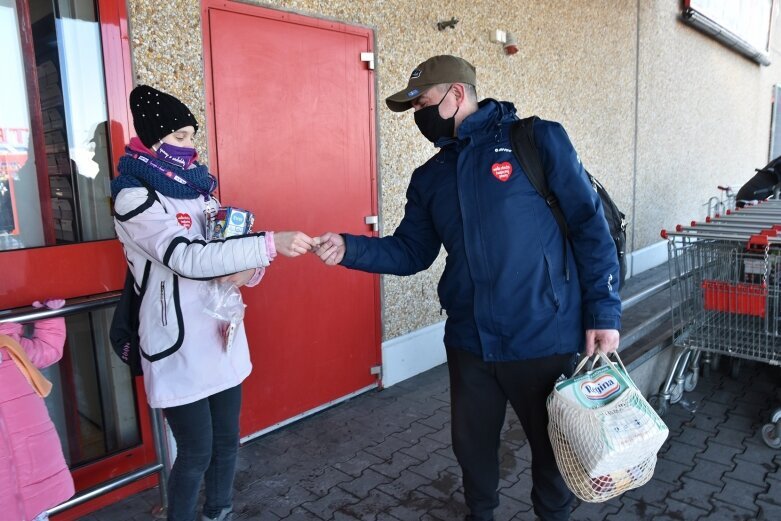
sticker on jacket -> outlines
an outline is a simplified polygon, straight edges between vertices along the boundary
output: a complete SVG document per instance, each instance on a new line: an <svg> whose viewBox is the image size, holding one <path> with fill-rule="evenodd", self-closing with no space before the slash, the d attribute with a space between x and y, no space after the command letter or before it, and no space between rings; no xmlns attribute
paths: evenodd
<svg viewBox="0 0 781 521"><path fill-rule="evenodd" d="M184 227L189 230L190 229L192 224L192 220L190 215L186 213L178 213L177 212L176 217L180 225Z"/></svg>
<svg viewBox="0 0 781 521"><path fill-rule="evenodd" d="M492 173L499 181L506 182L510 177L512 173L512 167L511 163L507 162L503 162L501 163L494 163L491 168Z"/></svg>

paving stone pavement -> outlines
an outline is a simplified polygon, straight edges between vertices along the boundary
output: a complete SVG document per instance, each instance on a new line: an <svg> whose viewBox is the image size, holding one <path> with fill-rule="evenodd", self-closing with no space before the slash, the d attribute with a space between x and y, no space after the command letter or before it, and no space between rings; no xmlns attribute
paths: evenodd
<svg viewBox="0 0 781 521"><path fill-rule="evenodd" d="M235 485L234 519L262 521L461 521L465 514L460 470L452 452L450 438L448 375L446 367L441 366L380 392L370 392L248 443L240 449ZM768 448L761 439L760 429L781 401L778 391L781 369L764 364L743 362L738 378L731 377L727 367L701 378L696 390L684 395L684 399L697 405L694 414L679 404L672 406L665 418L672 434L660 452L654 479L644 486L602 504L577 503L571 521L697 520L781 520L781 451ZM496 521L535 520L529 496L531 489L530 451L520 424L509 410L500 448L501 481L500 486L501 505L496 512ZM80 519L87 521L147 521L158 496L153 488Z"/></svg>

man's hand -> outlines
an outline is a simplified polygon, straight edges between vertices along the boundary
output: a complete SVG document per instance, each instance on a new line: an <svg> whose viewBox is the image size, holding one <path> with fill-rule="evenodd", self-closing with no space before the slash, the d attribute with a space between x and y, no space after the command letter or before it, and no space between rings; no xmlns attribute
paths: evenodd
<svg viewBox="0 0 781 521"><path fill-rule="evenodd" d="M218 282L230 282L239 287L246 285L252 278L254 276L256 269L252 268L252 269L247 270L230 275L217 278Z"/></svg>
<svg viewBox="0 0 781 521"><path fill-rule="evenodd" d="M274 232L274 245L277 252L288 257L294 257L305 254L319 245L319 238L314 239L299 231L284 231L282 232Z"/></svg>
<svg viewBox="0 0 781 521"><path fill-rule="evenodd" d="M616 351L619 345L620 336L618 331L614 329L590 329L586 331L585 352L586 356L592 356L597 349L607 355Z"/></svg>
<svg viewBox="0 0 781 521"><path fill-rule="evenodd" d="M345 243L343 237L339 234L328 232L318 238L320 245L315 251L315 252L325 264L330 266L337 265L343 260L346 249Z"/></svg>

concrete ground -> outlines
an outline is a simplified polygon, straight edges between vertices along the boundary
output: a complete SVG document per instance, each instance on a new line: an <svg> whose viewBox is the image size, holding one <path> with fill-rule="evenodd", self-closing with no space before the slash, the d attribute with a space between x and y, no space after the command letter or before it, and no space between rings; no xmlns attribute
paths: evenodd
<svg viewBox="0 0 781 521"><path fill-rule="evenodd" d="M459 469L451 447L447 367L441 366L388 389L371 392L248 443L240 449L234 507L237 520L284 521L371 521L453 521L463 519L465 512ZM721 369L701 378L697 389L683 397L697 406L694 414L680 404L672 406L665 418L672 434L660 453L654 478L646 485L603 504L577 504L572 515L572 521L687 520L781 520L781 452L764 445L759 430L774 409L781 406L777 390L781 377L781 369L764 364L743 362L737 380L728 374L729 364L722 360ZM509 410L501 447L501 504L496 513L496 521L534 520L529 494L531 485L528 444L514 414ZM159 497L153 488L81 519L85 521L146 521Z"/></svg>

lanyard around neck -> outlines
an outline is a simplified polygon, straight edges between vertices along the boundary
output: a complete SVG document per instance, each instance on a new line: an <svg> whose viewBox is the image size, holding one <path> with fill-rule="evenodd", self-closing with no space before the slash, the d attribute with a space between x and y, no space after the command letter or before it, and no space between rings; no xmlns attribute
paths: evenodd
<svg viewBox="0 0 781 521"><path fill-rule="evenodd" d="M167 168L155 159L134 151L127 150L126 154L132 158L137 159L154 168L171 180L188 187L194 190L205 198L203 199L208 202L211 198L211 193L216 186L216 181L213 176L209 175L210 183L210 189L207 191L175 173L171 169Z"/></svg>

